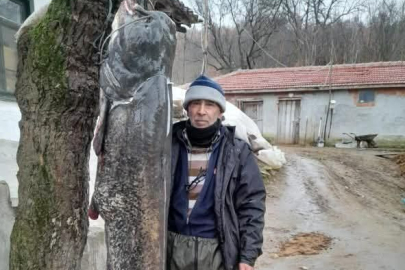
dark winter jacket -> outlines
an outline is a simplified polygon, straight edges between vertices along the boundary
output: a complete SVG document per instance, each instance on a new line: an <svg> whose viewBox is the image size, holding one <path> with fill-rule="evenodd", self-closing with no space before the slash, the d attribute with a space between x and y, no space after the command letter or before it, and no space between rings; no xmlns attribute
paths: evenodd
<svg viewBox="0 0 405 270"><path fill-rule="evenodd" d="M189 174L187 147L188 143L185 141L182 130L177 131L177 139L181 140L184 147L180 147L179 155L177 155L177 166L173 180L168 220L168 227L169 231L183 235L205 238L216 238L217 233L215 211L215 170L219 154L221 138L218 138L212 146L210 158L208 163L204 186L199 194L197 202L194 206L190 215L188 217L189 203L189 199L186 187L189 183Z"/></svg>
<svg viewBox="0 0 405 270"><path fill-rule="evenodd" d="M244 263L254 266L255 261L262 252L263 237L262 233L264 225L265 203L266 194L263 182L255 158L248 145L244 142L234 137L235 131L234 127L227 127L224 131L224 136L221 143L217 166L215 185L215 212L217 224L218 236L223 256L224 265L226 270L231 270L236 269L239 263ZM177 131L185 129L185 122L178 122L173 127L172 154L172 181L174 178L175 171L179 154L181 143L176 135Z"/></svg>

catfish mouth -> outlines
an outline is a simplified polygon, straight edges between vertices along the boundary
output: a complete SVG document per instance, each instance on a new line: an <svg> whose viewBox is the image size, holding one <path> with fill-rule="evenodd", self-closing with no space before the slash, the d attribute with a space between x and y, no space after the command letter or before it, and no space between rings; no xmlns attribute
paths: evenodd
<svg viewBox="0 0 405 270"><path fill-rule="evenodd" d="M127 15L131 16L133 20L141 20L147 17L145 22L150 23L157 16L154 12L159 11L164 14L165 14L167 18L165 18L166 22L166 23L171 24L175 24L175 23L171 17L165 11L161 10L148 10L146 9L141 5L136 2L136 0L123 0L122 4Z"/></svg>
<svg viewBox="0 0 405 270"><path fill-rule="evenodd" d="M151 13L147 11L141 6L142 5L136 4L134 8L134 10L137 14L140 17L149 16L150 14Z"/></svg>
<svg viewBox="0 0 405 270"><path fill-rule="evenodd" d="M128 13L136 18L140 18L151 15L145 9L134 0L124 0L125 10L126 8L127 13Z"/></svg>

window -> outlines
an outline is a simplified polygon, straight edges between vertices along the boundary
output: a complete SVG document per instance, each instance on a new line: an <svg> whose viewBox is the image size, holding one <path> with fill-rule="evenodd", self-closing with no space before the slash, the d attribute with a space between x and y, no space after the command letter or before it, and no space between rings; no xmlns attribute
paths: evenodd
<svg viewBox="0 0 405 270"><path fill-rule="evenodd" d="M10 0L0 0L0 16L15 23L20 24L22 23L24 15L22 3Z"/></svg>
<svg viewBox="0 0 405 270"><path fill-rule="evenodd" d="M363 91L359 91L359 96L358 103L373 103L375 100L375 94L373 90L361 90Z"/></svg>
<svg viewBox="0 0 405 270"><path fill-rule="evenodd" d="M18 58L17 55L17 44L14 36L26 16L27 4L27 0L26 2L14 0L0 0L0 94L13 95L15 89L17 65Z"/></svg>

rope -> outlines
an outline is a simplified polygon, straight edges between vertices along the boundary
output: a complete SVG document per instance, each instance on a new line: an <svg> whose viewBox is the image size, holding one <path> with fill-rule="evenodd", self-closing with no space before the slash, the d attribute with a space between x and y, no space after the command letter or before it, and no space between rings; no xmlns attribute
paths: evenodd
<svg viewBox="0 0 405 270"><path fill-rule="evenodd" d="M331 60L328 64L329 66L329 70L328 75L325 79L324 85L327 86L328 82L329 84L329 89L331 86L331 77L332 73L333 63Z"/></svg>
<svg viewBox="0 0 405 270"><path fill-rule="evenodd" d="M105 23L106 25L109 22L112 15L112 6L113 8L112 0L109 0L108 14L107 15ZM98 48L100 52L102 43L101 41L103 41L105 35L108 27L105 27L100 39L99 48Z"/></svg>
<svg viewBox="0 0 405 270"><path fill-rule="evenodd" d="M208 61L208 51L207 53L208 47L208 0L204 0L204 31L202 31L201 38L202 49L203 55L203 61L201 75L203 75L205 74Z"/></svg>
<svg viewBox="0 0 405 270"><path fill-rule="evenodd" d="M244 27L243 29L245 32L256 44L265 54L273 60L280 65L284 67L288 67L282 63L274 57L263 48L249 33Z"/></svg>
<svg viewBox="0 0 405 270"><path fill-rule="evenodd" d="M130 24L138 22L142 20L144 20L149 18L152 16L147 16L145 17L139 18L125 24L116 29L109 34L104 41L101 47L100 62L100 64L103 60L103 53L105 44L114 33L123 28L129 25Z"/></svg>
<svg viewBox="0 0 405 270"><path fill-rule="evenodd" d="M151 0L148 0L150 5L151 5L153 11L154 9L155 11L155 6Z"/></svg>
<svg viewBox="0 0 405 270"><path fill-rule="evenodd" d="M183 76L182 81L184 85L185 82L185 71L186 53L187 37L187 33L185 33L184 36L184 40L183 55L183 71L182 78Z"/></svg>
<svg viewBox="0 0 405 270"><path fill-rule="evenodd" d="M331 56L330 61L329 65L330 64L328 77L329 89L329 98L325 124L323 138L324 142L326 141L326 137L327 125L329 117L330 110L332 97L332 88L331 90L332 85L331 76L332 76L333 60L334 46L332 40L332 45L330 54ZM330 122L330 126L329 135L330 133L331 128L331 124ZM325 81L325 86L326 84L326 79ZM331 116L332 118L332 113ZM329 136L328 137L329 139Z"/></svg>
<svg viewBox="0 0 405 270"><path fill-rule="evenodd" d="M102 33L96 38L95 39L92 44L94 48L98 50L98 53L100 53L101 45L103 42L104 37L106 33L112 14L112 9L113 5L112 4L112 0L109 0L108 10L106 18L104 22L104 27ZM98 45L95 44L99 43L98 44Z"/></svg>

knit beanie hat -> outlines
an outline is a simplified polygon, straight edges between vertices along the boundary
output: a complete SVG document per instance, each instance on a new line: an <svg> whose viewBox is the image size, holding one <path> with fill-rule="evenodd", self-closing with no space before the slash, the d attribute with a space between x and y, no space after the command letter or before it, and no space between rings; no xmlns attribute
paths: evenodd
<svg viewBox="0 0 405 270"><path fill-rule="evenodd" d="M207 77L202 75L196 79L190 86L185 95L185 98L183 104L184 109L187 110L188 105L191 101L196 100L207 100L212 101L218 104L221 110L221 112L225 112L226 106L226 102L224 92L219 84Z"/></svg>

